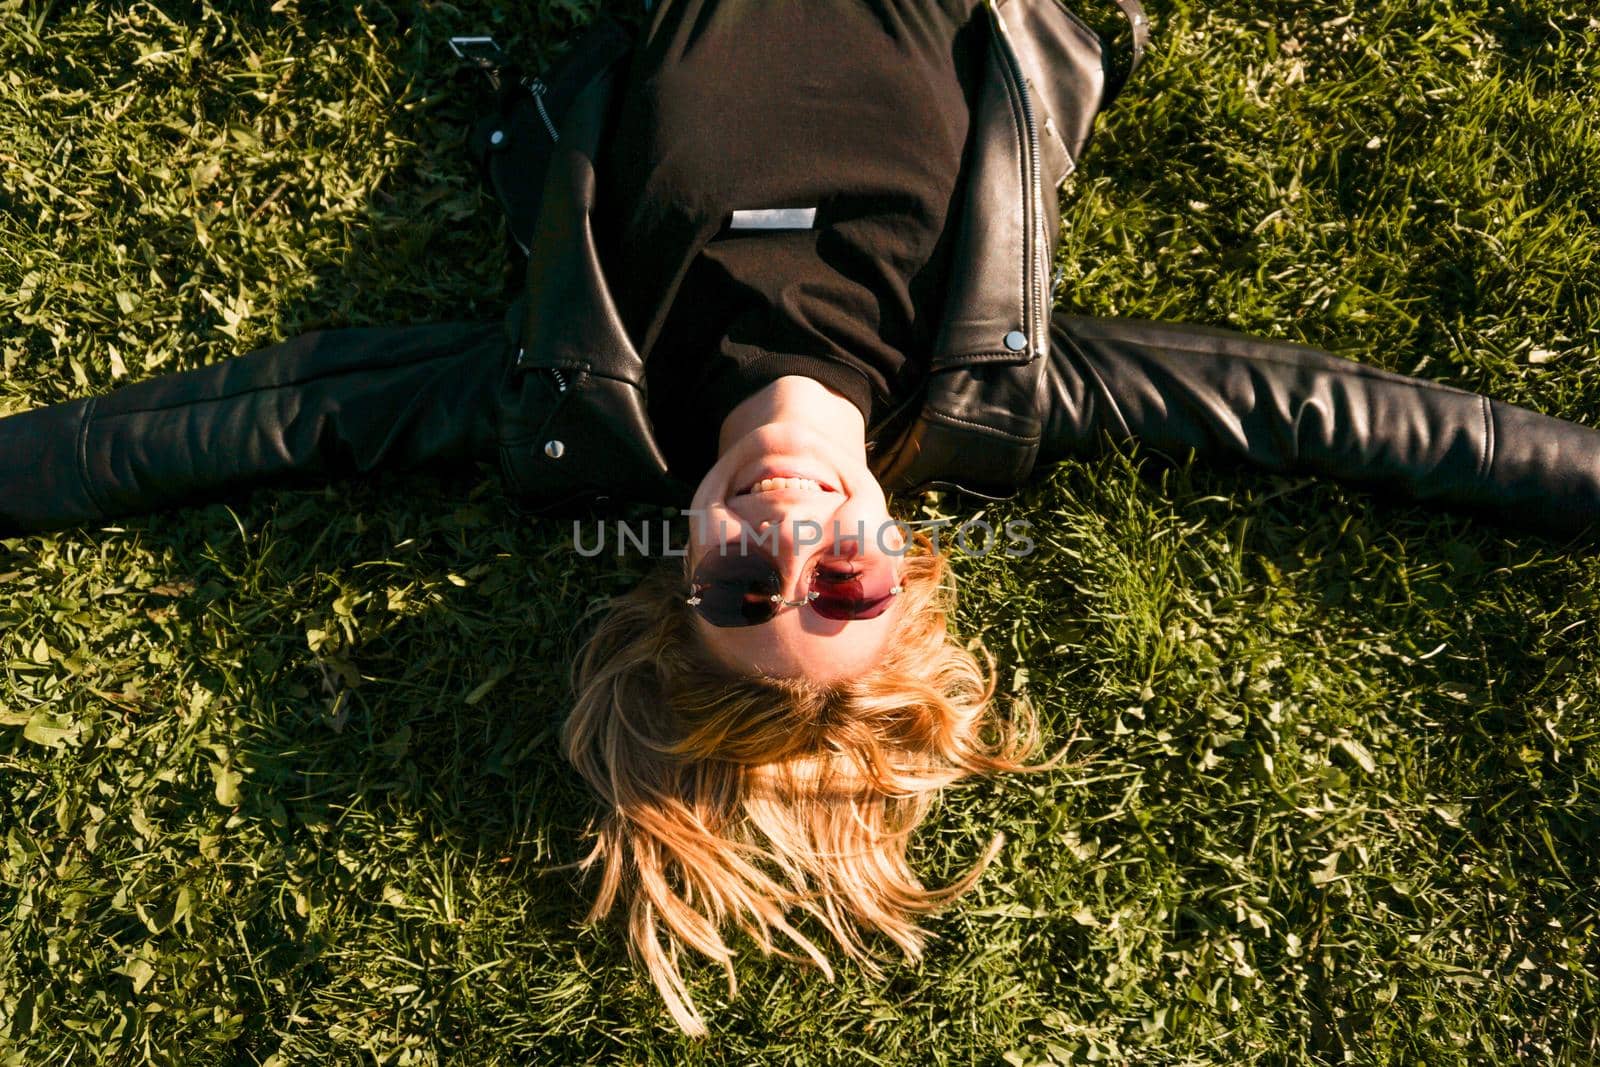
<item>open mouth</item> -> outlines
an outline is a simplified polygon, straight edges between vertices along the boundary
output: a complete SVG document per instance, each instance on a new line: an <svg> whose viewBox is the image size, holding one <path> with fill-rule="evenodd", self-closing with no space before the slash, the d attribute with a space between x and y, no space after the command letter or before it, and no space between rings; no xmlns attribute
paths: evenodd
<svg viewBox="0 0 1600 1067"><path fill-rule="evenodd" d="M735 496L755 495L759 493L788 491L833 493L839 491L826 482L804 476L783 474L763 477L737 492Z"/></svg>

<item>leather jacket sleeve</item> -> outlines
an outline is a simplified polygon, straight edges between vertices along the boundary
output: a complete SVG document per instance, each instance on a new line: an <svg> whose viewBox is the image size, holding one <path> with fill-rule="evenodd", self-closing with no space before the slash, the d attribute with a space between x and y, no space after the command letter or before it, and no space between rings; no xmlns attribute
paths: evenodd
<svg viewBox="0 0 1600 1067"><path fill-rule="evenodd" d="M489 460L495 457L494 391L503 374L507 345L502 324L459 323L409 327L336 330L310 333L269 348L216 364L123 387L109 395L50 406L0 419L0 537L84 525L212 499L259 486L305 482L439 461Z"/></svg>
<svg viewBox="0 0 1600 1067"><path fill-rule="evenodd" d="M1303 345L1258 339L1219 329L1058 314L1053 317L1050 363L1041 383L1040 408L1044 420L1039 464L1087 451L1106 439L1134 439L1176 458L1192 450L1203 457L1244 462L1274 471L1317 474L1488 515L1508 524L1560 536L1594 529L1600 517L1600 432L1465 391L1364 366Z"/></svg>

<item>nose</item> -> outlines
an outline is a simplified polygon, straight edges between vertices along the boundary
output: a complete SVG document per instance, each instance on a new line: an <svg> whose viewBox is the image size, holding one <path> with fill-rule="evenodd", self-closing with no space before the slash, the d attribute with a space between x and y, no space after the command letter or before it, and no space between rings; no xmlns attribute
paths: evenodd
<svg viewBox="0 0 1600 1067"><path fill-rule="evenodd" d="M776 555L787 573L797 556L808 555L826 539L828 517L832 512L831 508L821 507L813 494L762 494L760 499L743 497L730 502L728 508L750 528L752 539L759 539L759 547Z"/></svg>
<svg viewBox="0 0 1600 1067"><path fill-rule="evenodd" d="M782 594L786 602L797 604L805 602L808 587L802 562L817 550L825 537L827 514L819 514L814 501L773 499L753 501L742 498L728 505L744 526L745 544L748 550L772 557L780 572Z"/></svg>

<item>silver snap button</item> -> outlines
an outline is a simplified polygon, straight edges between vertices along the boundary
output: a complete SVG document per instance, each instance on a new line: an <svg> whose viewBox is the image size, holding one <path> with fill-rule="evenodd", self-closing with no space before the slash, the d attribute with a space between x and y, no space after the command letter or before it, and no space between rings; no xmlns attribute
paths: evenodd
<svg viewBox="0 0 1600 1067"><path fill-rule="evenodd" d="M1012 351L1020 351L1026 347L1027 343L1027 338L1025 334L1018 330L1014 330L1007 333L1002 341L1008 349Z"/></svg>
<svg viewBox="0 0 1600 1067"><path fill-rule="evenodd" d="M565 451L565 445L559 440L552 440L545 443L543 450L546 455L552 459L557 459L561 458Z"/></svg>
<svg viewBox="0 0 1600 1067"><path fill-rule="evenodd" d="M494 146L498 146L504 142L505 138L505 133L501 130L495 130L490 134L489 143Z"/></svg>

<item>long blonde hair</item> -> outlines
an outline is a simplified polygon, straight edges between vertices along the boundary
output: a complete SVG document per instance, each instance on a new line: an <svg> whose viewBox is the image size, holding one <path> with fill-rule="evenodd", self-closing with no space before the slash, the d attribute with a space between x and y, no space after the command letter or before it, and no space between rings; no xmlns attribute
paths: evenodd
<svg viewBox="0 0 1600 1067"><path fill-rule="evenodd" d="M563 732L564 753L597 793L603 807L590 829L595 843L579 868L599 868L599 884L588 922L625 907L630 952L646 968L678 1026L694 1036L707 1032L679 968L680 945L723 964L731 996L736 990L732 952L721 934L730 925L746 932L764 952L798 958L775 943L774 932L832 977L828 958L790 919L807 915L870 972L879 956L867 938L882 934L910 960L919 956L925 934L915 920L971 888L1001 844L998 835L970 871L942 889L925 889L906 860L908 839L939 789L973 772L1023 770L1036 738L1035 720L1026 704L1008 721L993 713L994 673L949 632L954 593L945 559L920 534L903 563L898 628L874 673L823 686L804 679L738 675L713 660L694 633L682 567L664 565L628 594L615 598L573 667L576 704Z"/></svg>

